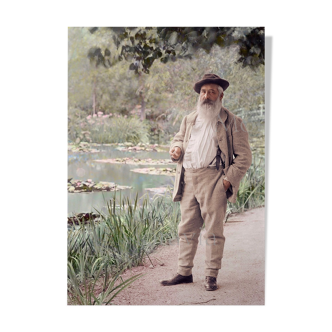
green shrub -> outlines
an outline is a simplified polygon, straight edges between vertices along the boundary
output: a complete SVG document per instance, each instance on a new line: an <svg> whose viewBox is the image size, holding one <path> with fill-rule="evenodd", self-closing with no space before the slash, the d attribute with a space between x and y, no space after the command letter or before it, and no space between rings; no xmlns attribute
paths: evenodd
<svg viewBox="0 0 332 332"><path fill-rule="evenodd" d="M87 130L87 125L86 112L83 111L77 108L69 108L68 113L68 139L77 144L78 144L82 141L91 142L90 132Z"/></svg>
<svg viewBox="0 0 332 332"><path fill-rule="evenodd" d="M92 142L97 143L119 143L130 142L136 145L136 144L140 142L144 143L148 143L148 131L145 124L135 117L130 117L130 118L119 116L106 117L100 116L101 117L88 118L86 122L86 129L90 134Z"/></svg>

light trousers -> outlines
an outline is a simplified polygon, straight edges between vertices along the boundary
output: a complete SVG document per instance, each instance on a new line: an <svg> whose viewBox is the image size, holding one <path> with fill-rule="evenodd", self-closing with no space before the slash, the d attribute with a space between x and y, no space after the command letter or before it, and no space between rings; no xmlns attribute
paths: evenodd
<svg viewBox="0 0 332 332"><path fill-rule="evenodd" d="M205 271L205 276L217 277L221 264L225 240L223 233L223 222L225 217L227 205L227 199L223 184L224 175L222 169L217 170L214 166L209 168L191 169L186 169L184 175L184 185L182 197L180 202L181 214L181 221L178 227L179 241L178 273L184 276L192 274L193 263L199 241L201 230L205 222L205 231L204 238L206 242Z"/></svg>

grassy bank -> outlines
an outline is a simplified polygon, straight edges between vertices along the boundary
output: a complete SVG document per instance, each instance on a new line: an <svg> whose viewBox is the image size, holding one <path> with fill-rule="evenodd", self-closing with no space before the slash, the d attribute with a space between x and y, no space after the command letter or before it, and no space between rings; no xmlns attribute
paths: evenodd
<svg viewBox="0 0 332 332"><path fill-rule="evenodd" d="M170 192L162 197L157 197L151 201L146 197L139 206L137 196L133 203L128 198L116 199L116 195L107 205L107 214L100 213L99 222L91 222L69 230L68 235L68 303L73 304L100 304L107 303L112 293L116 294L114 288L121 273L124 269L143 264L144 259L160 244L166 243L177 236L177 226L180 220L180 212L179 203L172 202ZM99 294L99 301L95 301L96 293ZM128 285L124 284L118 290Z"/></svg>

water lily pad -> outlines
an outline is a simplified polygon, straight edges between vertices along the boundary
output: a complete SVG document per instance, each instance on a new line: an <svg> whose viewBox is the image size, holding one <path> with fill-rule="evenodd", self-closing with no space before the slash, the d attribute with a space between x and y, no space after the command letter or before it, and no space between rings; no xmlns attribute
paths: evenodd
<svg viewBox="0 0 332 332"><path fill-rule="evenodd" d="M74 192L75 191L75 187L74 186L70 186L68 189L69 192Z"/></svg>
<svg viewBox="0 0 332 332"><path fill-rule="evenodd" d="M153 192L157 194L165 194L167 192L168 188L164 187L160 187L158 188L145 188L145 190Z"/></svg>
<svg viewBox="0 0 332 332"><path fill-rule="evenodd" d="M115 183L111 182L104 182L100 181L99 184L101 184L103 187L103 189L110 188L112 188L116 186Z"/></svg>
<svg viewBox="0 0 332 332"><path fill-rule="evenodd" d="M102 189L103 187L103 185L99 183L100 184L97 184L93 187L96 189Z"/></svg>
<svg viewBox="0 0 332 332"><path fill-rule="evenodd" d="M128 151L128 149L124 147L120 146L119 146L115 148L116 150L123 151Z"/></svg>
<svg viewBox="0 0 332 332"><path fill-rule="evenodd" d="M68 151L74 152L87 153L96 153L101 151L96 149L91 148L89 143L87 142L80 142L82 143L72 145L68 145Z"/></svg>
<svg viewBox="0 0 332 332"><path fill-rule="evenodd" d="M168 147L162 146L158 146L158 144L150 144L138 143L135 147L133 144L125 143L123 144L119 144L117 148L116 146L116 149L122 151L135 152L148 151L161 152L168 151L166 150L170 148Z"/></svg>
<svg viewBox="0 0 332 332"><path fill-rule="evenodd" d="M176 172L176 171L175 167L174 169L168 168L169 169L161 168L138 168L134 169L131 169L130 171L144 174L155 175L160 175L175 176Z"/></svg>
<svg viewBox="0 0 332 332"><path fill-rule="evenodd" d="M145 159L133 158L134 157L129 158L128 157L124 158L106 159L93 160L96 162L104 163L119 164L139 165L166 165L175 164L169 159L153 159L149 158Z"/></svg>
<svg viewBox="0 0 332 332"><path fill-rule="evenodd" d="M70 179L68 188L68 192L71 193L89 192L100 191L114 191L133 188L129 186L121 186L116 184L112 182L101 181L97 183L93 182L90 178L86 181L76 180Z"/></svg>
<svg viewBox="0 0 332 332"><path fill-rule="evenodd" d="M133 188L129 186L125 186L117 185L116 188L116 190L120 190L127 189L129 188L129 189Z"/></svg>
<svg viewBox="0 0 332 332"><path fill-rule="evenodd" d="M65 151L71 151L75 146L76 145L71 145L67 144L66 146L65 144Z"/></svg>

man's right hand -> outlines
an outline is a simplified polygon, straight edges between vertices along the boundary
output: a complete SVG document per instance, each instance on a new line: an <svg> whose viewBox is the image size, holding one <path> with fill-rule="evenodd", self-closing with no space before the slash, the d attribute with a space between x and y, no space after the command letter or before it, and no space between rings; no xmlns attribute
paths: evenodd
<svg viewBox="0 0 332 332"><path fill-rule="evenodd" d="M170 154L172 158L176 160L179 159L179 158L181 154L181 148L180 148L176 146L177 147L174 147L169 150L169 154Z"/></svg>

